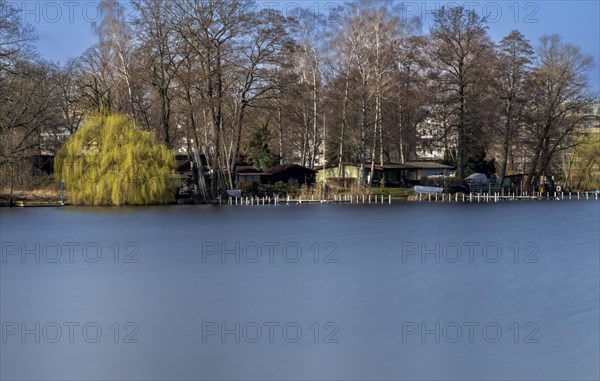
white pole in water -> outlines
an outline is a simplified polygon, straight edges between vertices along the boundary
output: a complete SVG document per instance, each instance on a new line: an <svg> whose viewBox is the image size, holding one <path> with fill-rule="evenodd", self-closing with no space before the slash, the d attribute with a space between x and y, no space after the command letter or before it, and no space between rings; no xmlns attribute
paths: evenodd
<svg viewBox="0 0 600 381"><path fill-rule="evenodd" d="M577 194L577 198L579 201L580 197L580 193L578 190Z"/></svg>
<svg viewBox="0 0 600 381"><path fill-rule="evenodd" d="M439 194L435 193L435 200L437 203L438 199L438 195Z"/></svg>
<svg viewBox="0 0 600 381"><path fill-rule="evenodd" d="M364 205L365 201L365 196L363 192L362 197L362 202Z"/></svg>
<svg viewBox="0 0 600 381"><path fill-rule="evenodd" d="M60 185L60 192L61 206L64 206L64 193L65 183L64 179L62 179Z"/></svg>
<svg viewBox="0 0 600 381"><path fill-rule="evenodd" d="M469 202L472 202L472 193L470 193L469 196Z"/></svg>
<svg viewBox="0 0 600 381"><path fill-rule="evenodd" d="M391 193L389 196L389 205L391 205L392 201L391 197Z"/></svg>
<svg viewBox="0 0 600 381"><path fill-rule="evenodd" d="M589 200L589 194L586 190L586 200Z"/></svg>
<svg viewBox="0 0 600 381"><path fill-rule="evenodd" d="M569 200L573 199L572 198L571 192L569 192Z"/></svg>
<svg viewBox="0 0 600 381"><path fill-rule="evenodd" d="M431 199L431 193L428 193L428 200L430 203Z"/></svg>

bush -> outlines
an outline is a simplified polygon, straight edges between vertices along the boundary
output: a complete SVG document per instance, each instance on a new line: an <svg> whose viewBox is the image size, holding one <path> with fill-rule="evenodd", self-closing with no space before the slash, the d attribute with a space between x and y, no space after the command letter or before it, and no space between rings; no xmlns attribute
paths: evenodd
<svg viewBox="0 0 600 381"><path fill-rule="evenodd" d="M172 152L166 147L157 143L152 133L140 131L126 115L102 113L87 116L82 126L67 142L61 149L55 160L55 169L57 180L64 179L70 202L74 204L91 205L137 205L173 203L178 179L173 169L175 158Z"/></svg>
<svg viewBox="0 0 600 381"><path fill-rule="evenodd" d="M241 189L243 195L246 196L255 196L257 193L259 189L259 184L256 182L251 182L247 181L240 184L240 191Z"/></svg>

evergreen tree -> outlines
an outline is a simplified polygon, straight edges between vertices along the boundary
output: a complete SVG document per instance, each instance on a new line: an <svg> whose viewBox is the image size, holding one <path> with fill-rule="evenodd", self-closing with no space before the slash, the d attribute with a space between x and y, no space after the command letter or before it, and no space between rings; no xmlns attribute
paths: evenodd
<svg viewBox="0 0 600 381"><path fill-rule="evenodd" d="M247 148L248 156L255 167L261 170L264 170L279 163L279 158L276 154L272 153L269 147L270 133L268 126L268 121L257 126L249 143Z"/></svg>

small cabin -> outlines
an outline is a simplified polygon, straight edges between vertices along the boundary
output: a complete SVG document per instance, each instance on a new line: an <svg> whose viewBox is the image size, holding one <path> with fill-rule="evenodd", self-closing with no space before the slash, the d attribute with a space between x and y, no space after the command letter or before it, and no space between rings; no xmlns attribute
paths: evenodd
<svg viewBox="0 0 600 381"><path fill-rule="evenodd" d="M267 175L262 177L262 182L267 183L274 184L278 182L282 182L287 183L291 180L295 180L300 185L307 184L309 185L315 183L316 175L316 171L312 169L296 164L285 164L272 167L266 170Z"/></svg>
<svg viewBox="0 0 600 381"><path fill-rule="evenodd" d="M237 166L236 169L236 182L238 185L246 182L255 183L261 183L264 176L268 176L268 173L261 171L253 166Z"/></svg>

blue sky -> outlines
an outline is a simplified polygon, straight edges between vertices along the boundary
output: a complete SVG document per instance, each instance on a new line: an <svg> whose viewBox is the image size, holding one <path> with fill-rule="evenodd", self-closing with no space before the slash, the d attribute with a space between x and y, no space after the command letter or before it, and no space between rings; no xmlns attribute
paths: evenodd
<svg viewBox="0 0 600 381"><path fill-rule="evenodd" d="M596 91L600 91L600 0L585 0L501 1L432 1L416 0L404 1L406 17L419 16L423 18L425 26L432 18L430 11L444 4L458 4L472 8L481 14L486 13L490 19L489 32L493 39L497 41L514 29L520 30L535 46L540 36L555 33L560 34L566 42L579 46L583 52L594 57L595 67L589 74L591 87ZM6 0L24 10L22 17L36 28L39 39L37 45L40 55L49 60L63 63L70 57L76 57L97 40L91 28L93 23L99 19L99 0L50 0L40 1ZM284 12L292 12L295 7L300 6L310 8L327 16L331 14L333 7L340 1L326 0L296 0L292 1L278 0L259 0L259 6L278 9ZM127 10L131 13L131 6L123 0Z"/></svg>

